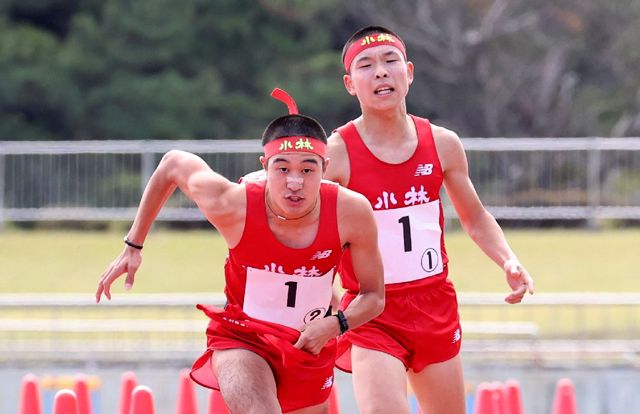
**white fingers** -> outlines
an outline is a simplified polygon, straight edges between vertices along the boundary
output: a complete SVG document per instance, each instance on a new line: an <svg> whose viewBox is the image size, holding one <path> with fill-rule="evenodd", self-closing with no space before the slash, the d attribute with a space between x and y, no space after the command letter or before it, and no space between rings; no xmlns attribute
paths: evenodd
<svg viewBox="0 0 640 414"><path fill-rule="evenodd" d="M504 270L506 274L508 282L513 291L512 293L505 298L505 301L512 304L521 302L527 291L532 295L534 292L534 281L524 267L519 263L517 259L511 259L504 263Z"/></svg>
<svg viewBox="0 0 640 414"><path fill-rule="evenodd" d="M125 281L125 289L129 291L132 287L135 280L135 274L137 270L138 269L131 266L130 266L128 270L127 277Z"/></svg>
<svg viewBox="0 0 640 414"><path fill-rule="evenodd" d="M305 331L307 325L303 325L303 326L299 328L299 330L301 333L300 337L298 339L294 345L295 348L299 349L303 349L303 348L306 344L307 341L305 335L301 334Z"/></svg>
<svg viewBox="0 0 640 414"><path fill-rule="evenodd" d="M505 301L511 304L519 303L521 302L523 297L527 290L527 286L526 284L522 284L513 292L509 295L506 297Z"/></svg>
<svg viewBox="0 0 640 414"><path fill-rule="evenodd" d="M101 276L96 293L96 302L100 303L102 293L109 300L111 300L111 295L110 288L112 283L119 277L126 272L129 267L126 261L123 260L121 255L113 262ZM131 279L131 285L136 269L132 268L127 280Z"/></svg>
<svg viewBox="0 0 640 414"><path fill-rule="evenodd" d="M114 266L113 262L101 276L100 281L99 281L96 293L96 303L99 303L101 299L101 295L104 293L109 299L109 296L105 293L105 280L107 280L108 276L112 270Z"/></svg>
<svg viewBox="0 0 640 414"><path fill-rule="evenodd" d="M534 294L534 288L535 284L533 279L532 279L528 274L526 278L528 290L530 294Z"/></svg>

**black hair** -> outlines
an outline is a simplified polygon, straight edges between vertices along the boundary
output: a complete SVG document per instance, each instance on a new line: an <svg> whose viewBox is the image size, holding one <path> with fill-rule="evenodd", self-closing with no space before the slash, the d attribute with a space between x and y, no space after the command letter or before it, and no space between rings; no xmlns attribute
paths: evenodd
<svg viewBox="0 0 640 414"><path fill-rule="evenodd" d="M270 142L283 137L296 136L307 137L316 139L326 144L327 142L327 136L321 125L314 119L305 115L295 114L280 117L272 121L266 128L262 136L262 144L263 146Z"/></svg>
<svg viewBox="0 0 640 414"><path fill-rule="evenodd" d="M399 39L406 48L404 41L394 32L384 27L372 25L362 28L357 31L348 39L343 48L342 53L342 60L343 64L347 52L351 45L356 42L362 38L371 34L383 33L390 34L394 36Z"/></svg>

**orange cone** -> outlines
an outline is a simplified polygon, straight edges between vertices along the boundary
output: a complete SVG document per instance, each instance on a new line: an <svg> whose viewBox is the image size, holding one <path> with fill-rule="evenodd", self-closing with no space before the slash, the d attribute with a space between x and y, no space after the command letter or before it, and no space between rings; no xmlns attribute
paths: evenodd
<svg viewBox="0 0 640 414"><path fill-rule="evenodd" d="M29 374L24 377L22 381L20 394L18 414L42 414L42 409L39 388L38 378L34 374Z"/></svg>
<svg viewBox="0 0 640 414"><path fill-rule="evenodd" d="M54 397L53 408L53 414L79 414L77 400L75 393L72 390L64 389L57 392Z"/></svg>
<svg viewBox="0 0 640 414"><path fill-rule="evenodd" d="M131 407L129 413L132 414L155 414L152 391L148 386L138 385L133 391L131 397Z"/></svg>
<svg viewBox="0 0 640 414"><path fill-rule="evenodd" d="M86 375L81 374L76 376L73 390L77 397L78 409L79 414L93 414L90 391L88 384L88 379Z"/></svg>
<svg viewBox="0 0 640 414"><path fill-rule="evenodd" d="M477 385L476 391L474 409L473 414L494 414L492 405L493 406L492 402L493 392L491 384L484 382Z"/></svg>
<svg viewBox="0 0 640 414"><path fill-rule="evenodd" d="M137 385L137 379L135 373L128 371L122 375L120 396L118 408L118 414L130 414L131 398L132 392Z"/></svg>
<svg viewBox="0 0 640 414"><path fill-rule="evenodd" d="M337 387L335 383L333 384L329 399L329 414L340 414L339 400L338 398L337 391Z"/></svg>
<svg viewBox="0 0 640 414"><path fill-rule="evenodd" d="M577 406L575 398L573 383L569 378L562 378L557 382L556 392L552 409L552 414L578 414Z"/></svg>
<svg viewBox="0 0 640 414"><path fill-rule="evenodd" d="M206 414L231 414L225 403L219 390L212 390L209 392L207 408Z"/></svg>
<svg viewBox="0 0 640 414"><path fill-rule="evenodd" d="M504 396L505 414L524 414L524 410L523 405L521 394L521 389L520 385L518 381L514 379L508 379L505 383Z"/></svg>
<svg viewBox="0 0 640 414"><path fill-rule="evenodd" d="M177 399L176 410L176 414L199 414L195 384L190 377L190 370L186 369L181 371L180 372Z"/></svg>

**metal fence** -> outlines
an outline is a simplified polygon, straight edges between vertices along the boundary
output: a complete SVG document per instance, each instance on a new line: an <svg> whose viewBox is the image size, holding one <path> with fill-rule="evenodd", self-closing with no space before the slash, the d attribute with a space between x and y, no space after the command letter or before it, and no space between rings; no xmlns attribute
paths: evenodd
<svg viewBox="0 0 640 414"><path fill-rule="evenodd" d="M0 142L0 229L5 221L88 220L132 220L145 185L163 154L172 149L181 149L199 154L215 170L233 181L247 173L261 168L258 158L262 150L258 140L220 140L216 141L95 141L73 142ZM557 220L640 219L640 138L561 138L517 139L495 138L485 139L469 138L462 140L469 162L469 174L482 200L492 214L499 219L539 220L544 219ZM169 199L157 220L199 221L204 219L194 204L179 190ZM455 217L455 212L445 200L447 217Z"/></svg>
<svg viewBox="0 0 640 414"><path fill-rule="evenodd" d="M204 334L208 318L194 307L196 303L224 304L224 294L129 294L95 305L93 295L63 294L0 294L0 362L35 361L62 362L67 361L103 363L154 361L191 363L204 350L206 342ZM612 364L638 365L640 358L640 293L595 293L537 294L514 306L504 303L504 294L459 293L458 298L463 330L463 356L468 362L497 360L521 363L548 363L573 361L606 360Z"/></svg>

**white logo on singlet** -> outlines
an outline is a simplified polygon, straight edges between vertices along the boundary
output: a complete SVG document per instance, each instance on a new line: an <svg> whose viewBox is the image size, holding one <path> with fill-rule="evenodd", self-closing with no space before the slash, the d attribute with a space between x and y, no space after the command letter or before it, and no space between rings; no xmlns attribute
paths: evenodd
<svg viewBox="0 0 640 414"><path fill-rule="evenodd" d="M269 271L276 273L276 272L279 273L283 274L285 273L282 266L278 266L277 264L273 263L270 264L272 265L266 265L264 266L264 270Z"/></svg>
<svg viewBox="0 0 640 414"><path fill-rule="evenodd" d="M247 325L234 319L228 318L223 316L222 318L227 321L231 323L232 323L245 327L247 327Z"/></svg>
<svg viewBox="0 0 640 414"><path fill-rule="evenodd" d="M333 385L333 376L329 376L325 381L324 384L321 389L323 390L329 388Z"/></svg>
<svg viewBox="0 0 640 414"><path fill-rule="evenodd" d="M393 192L389 193L387 191L383 191L382 196L383 197L377 197L377 202L374 206L375 209L380 209L383 207L386 209L390 208L389 207L389 201L391 201L391 204L396 205L397 201L394 193Z"/></svg>
<svg viewBox="0 0 640 414"><path fill-rule="evenodd" d="M310 260L324 259L329 257L331 255L332 251L333 250L327 250L325 251L318 251L312 256Z"/></svg>
<svg viewBox="0 0 640 414"><path fill-rule="evenodd" d="M453 339L452 343L454 343L458 342L461 338L461 336L460 329L456 329L455 333L454 331Z"/></svg>
<svg viewBox="0 0 640 414"><path fill-rule="evenodd" d="M419 192L415 190L417 189L412 185L411 188L405 195L405 199L404 204L409 205L421 204L430 202L430 197L426 197L428 193L421 184Z"/></svg>
<svg viewBox="0 0 640 414"><path fill-rule="evenodd" d="M422 176L431 175L433 171L433 164L418 164L418 166L414 175L415 176Z"/></svg>
<svg viewBox="0 0 640 414"><path fill-rule="evenodd" d="M311 269L307 269L305 265L300 268L295 270L294 273L295 276L306 277L317 277L322 276L322 274L314 265Z"/></svg>

